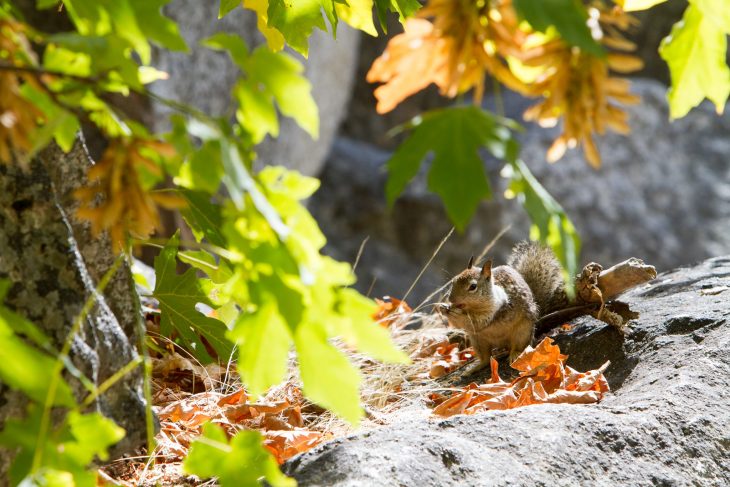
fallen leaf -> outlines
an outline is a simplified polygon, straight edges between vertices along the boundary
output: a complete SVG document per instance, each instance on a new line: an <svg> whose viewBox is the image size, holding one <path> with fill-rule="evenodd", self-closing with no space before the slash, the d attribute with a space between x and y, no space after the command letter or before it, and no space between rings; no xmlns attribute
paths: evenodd
<svg viewBox="0 0 730 487"><path fill-rule="evenodd" d="M264 445L274 456L280 465L290 458L299 453L309 450L325 439L327 439L327 435L320 432L305 430L295 430L291 431L264 431Z"/></svg>
<svg viewBox="0 0 730 487"><path fill-rule="evenodd" d="M376 321L382 326L387 327L397 320L402 319L404 315L412 312L411 307L404 301L386 295L383 299L375 299L378 307L372 317L374 321Z"/></svg>
<svg viewBox="0 0 730 487"><path fill-rule="evenodd" d="M430 378L435 379L442 377L450 372L450 366L447 361L442 360L433 363L430 368L429 375Z"/></svg>
<svg viewBox="0 0 730 487"><path fill-rule="evenodd" d="M436 407L433 411L434 414L447 417L450 416L463 413L468 406L474 394L475 393L471 390L462 393L456 394Z"/></svg>
<svg viewBox="0 0 730 487"><path fill-rule="evenodd" d="M247 396L244 390L242 388L232 393L227 395L220 398L217 403L218 406L231 405L245 403L247 399Z"/></svg>
<svg viewBox="0 0 730 487"><path fill-rule="evenodd" d="M568 357L561 353L559 347L553 344L551 338L545 338L536 348L529 347L513 362L512 367L520 371L520 375L509 383L499 378L497 361L492 357L490 362L491 370L491 377L486 383L478 385L473 383L463 388L448 399L442 399L441 395L431 394L428 398L437 405L433 410L434 415L446 417L456 414L470 414L490 410L501 410L546 403L561 403L584 404L598 402L610 389L603 373L611 362L606 363L598 369L585 372L579 372L563 364ZM451 349L445 347L442 351L452 353Z"/></svg>
<svg viewBox="0 0 730 487"><path fill-rule="evenodd" d="M287 420L292 427L300 428L304 426L304 422L299 405L291 408L286 412Z"/></svg>

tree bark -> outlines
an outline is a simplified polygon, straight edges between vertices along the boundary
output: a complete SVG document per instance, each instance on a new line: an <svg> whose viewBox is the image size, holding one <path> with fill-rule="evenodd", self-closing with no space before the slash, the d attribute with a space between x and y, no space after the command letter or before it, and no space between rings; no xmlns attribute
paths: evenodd
<svg viewBox="0 0 730 487"><path fill-rule="evenodd" d="M86 183L86 169L93 163L87 154L83 141L79 139L71 151L66 155L54 144L41 152L26 167L19 164L0 164L0 279L9 279L12 284L4 305L34 323L51 339L56 349L60 350L75 319L90 296L96 296L96 302L74 339L70 357L75 366L92 382L98 386L136 357L141 317L130 270L125 263L119 268L102 295L96 295L96 285L115 260L107 237L93 237L87 224L75 219L76 204L73 198L73 191ZM119 456L142 445L146 436L141 369L137 368L114 385L89 408L101 412L126 430L126 437L111 450L112 456ZM0 383L0 430L7 418L23 415L27 404L26 397ZM79 400L89 393L78 380L66 373L66 378ZM0 478L4 478L11 459L11 453L0 449Z"/></svg>

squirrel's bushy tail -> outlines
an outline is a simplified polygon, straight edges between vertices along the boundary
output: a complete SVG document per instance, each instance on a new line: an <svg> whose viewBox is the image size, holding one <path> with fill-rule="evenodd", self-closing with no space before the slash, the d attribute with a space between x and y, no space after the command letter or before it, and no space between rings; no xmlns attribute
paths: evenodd
<svg viewBox="0 0 730 487"><path fill-rule="evenodd" d="M520 242L515 246L507 263L520 273L532 291L535 300L539 308L539 316L543 316L553 311L566 307L568 303L568 299L565 289L565 285L560 264L552 250L537 243L529 242Z"/></svg>

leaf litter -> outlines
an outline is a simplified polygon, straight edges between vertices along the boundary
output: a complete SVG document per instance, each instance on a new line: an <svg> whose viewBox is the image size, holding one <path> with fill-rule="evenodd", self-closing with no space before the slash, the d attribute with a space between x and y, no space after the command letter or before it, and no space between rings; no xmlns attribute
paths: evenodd
<svg viewBox="0 0 730 487"><path fill-rule="evenodd" d="M426 420L548 403L585 404L599 402L610 389L603 374L610 362L595 370L580 372L564 364L567 358L548 336L535 347L528 347L511 365L518 375L509 381L500 377L497 361L492 357L490 376L482 383L473 382L460 388L449 385L448 376L467 366L476 356L472 348L465 345L465 338L444 327L438 316L411 309L404 301L392 297L377 301L378 307L373 316L374 322L389 329L395 343L409 355L412 364L386 364L375 362L338 344L359 368L363 377L361 400L367 416L360 425L360 431L398 422L407 417L420 416ZM237 376L235 363L202 365L176 345L155 335L154 317L148 317L149 339L157 342L153 359L153 409L161 423L151 464L143 450L138 457L123 458L104 467L102 473L108 485L212 485L195 477L183 474L182 463L193 441L201 435L203 424L210 421L222 427L230 437L242 429L258 430L264 438L264 447L270 451L279 464L326 441L353 433L353 428L330 412L305 399L299 386L294 357L290 359L290 374L286 381L257 398L248 395Z"/></svg>

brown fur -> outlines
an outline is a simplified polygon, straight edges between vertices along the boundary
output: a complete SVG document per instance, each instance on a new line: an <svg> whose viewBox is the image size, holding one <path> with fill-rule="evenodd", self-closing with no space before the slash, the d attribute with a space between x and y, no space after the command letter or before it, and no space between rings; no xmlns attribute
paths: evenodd
<svg viewBox="0 0 730 487"><path fill-rule="evenodd" d="M539 304L543 310L554 308L560 303L567 302L560 267L552 251L533 244L518 244L509 260L512 265L500 266L493 269L490 260L481 268L469 267L454 278L447 299L448 303L441 308L451 325L466 331L482 365L488 364L494 348L507 348L510 352L510 363L532 342L535 321L541 316Z"/></svg>
<svg viewBox="0 0 730 487"><path fill-rule="evenodd" d="M508 260L507 265L517 270L527 283L532 291L535 301L539 309L539 316L543 316L555 310L565 308L568 302L561 266L553 251L549 248L532 242L520 242L514 248Z"/></svg>

